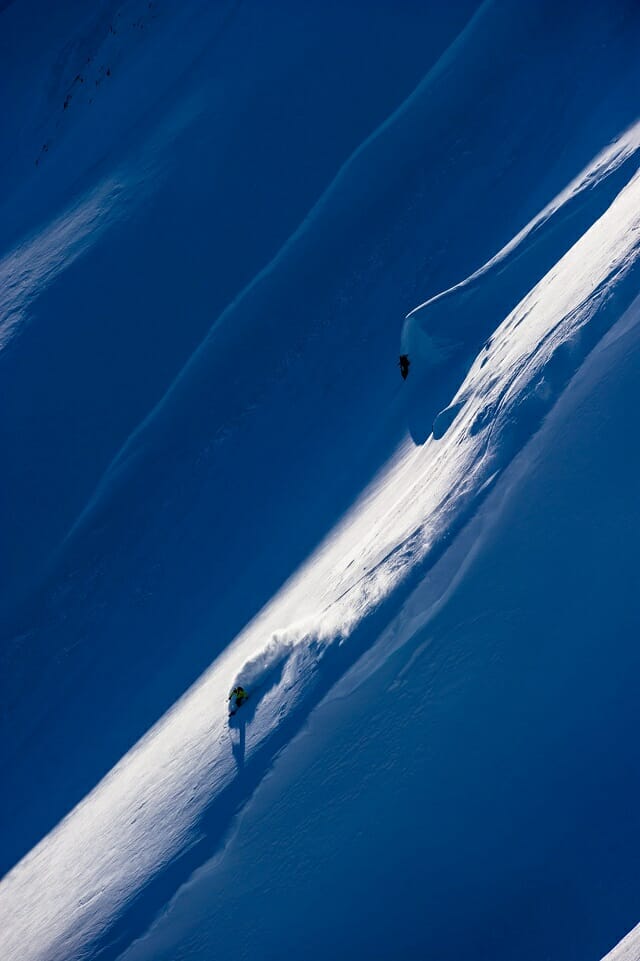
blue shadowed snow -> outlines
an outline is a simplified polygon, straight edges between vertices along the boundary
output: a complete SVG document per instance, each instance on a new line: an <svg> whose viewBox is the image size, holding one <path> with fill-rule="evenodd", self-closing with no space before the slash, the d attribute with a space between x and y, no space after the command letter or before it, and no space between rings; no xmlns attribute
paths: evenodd
<svg viewBox="0 0 640 961"><path fill-rule="evenodd" d="M6 958L206 958L222 953L276 959L304 946L308 956L597 960L637 921L638 775L629 734L638 724L632 681L636 671L634 386L638 364L640 10L635 2L394 4L294 3L111 0L96 5L18 0L0 7L0 76L8 93L0 167L0 346L3 570L0 758L10 786L0 795L1 822L12 825L0 844L0 953ZM225 698L236 682L248 687L250 699L230 722ZM401 350L413 362L406 384L396 368Z"/></svg>
<svg viewBox="0 0 640 961"><path fill-rule="evenodd" d="M223 856L197 875L150 934L124 956L130 961L209 957L236 944L239 924L243 935L237 955L249 958L256 943L264 960L287 956L304 940L308 957L439 958L597 959L636 921L638 897L636 862L640 820L636 799L640 776L633 736L640 719L634 679L640 666L637 578L621 545L640 530L635 478L639 466L637 445L630 444L640 355L640 305L636 302L630 331L592 358L535 442L528 447L462 538L383 634L375 664L359 672L324 703L246 809ZM423 628L412 629L413 618L431 606L435 614ZM574 552L588 535L589 550ZM445 586L444 604L432 605Z"/></svg>
<svg viewBox="0 0 640 961"><path fill-rule="evenodd" d="M5 185L12 188L18 162L26 184L0 197L4 234L23 239L79 196L92 197L95 187L108 180L118 185L100 204L102 229L93 231L82 257L64 269L56 268L19 298L26 300L20 335L6 351L2 369L4 402L11 407L12 421L0 425L7 467L4 476L7 510L2 522L11 548L3 573L3 585L31 578L74 521L119 445L158 399L225 306L273 256L302 219L348 155L409 92L467 16L471 3L463 3L434 26L418 4L400 16L384 2L374 2L366 19L334 2L309 10L296 3L189 3L181 11L164 3L107 3L84 24L77 4L61 4L53 15L49 5L32 0L7 11L4 35L16 108L7 123L9 138L24 121L25 95L40 87L41 30L67 30L74 37L52 68L51 89L39 116L16 143L21 153L6 162ZM31 44L38 55L32 75L24 76L24 53L13 66L11 53L19 42ZM36 133L44 122L51 146L35 168ZM57 248L49 254L43 242L31 257L65 257ZM26 15L38 25L25 36ZM69 88L74 91L67 111L62 109Z"/></svg>

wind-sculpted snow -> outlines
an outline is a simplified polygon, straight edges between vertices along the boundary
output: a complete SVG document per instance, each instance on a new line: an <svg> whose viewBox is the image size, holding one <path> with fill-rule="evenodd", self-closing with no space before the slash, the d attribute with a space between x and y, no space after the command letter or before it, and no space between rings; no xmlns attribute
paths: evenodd
<svg viewBox="0 0 640 961"><path fill-rule="evenodd" d="M80 203L55 220L37 236L19 246L0 261L0 350L6 349L12 337L16 335L27 314L31 301L38 296L92 244L113 218L113 208L117 206L119 196L123 190L123 186L117 182L106 182Z"/></svg>
<svg viewBox="0 0 640 961"><path fill-rule="evenodd" d="M523 299L486 343L451 402L457 418L466 407L468 420L466 426L470 435L486 432L503 456L510 445L491 436L501 429L516 435L519 447L523 421L525 437L548 408L591 348L630 301L637 288L637 264L640 241L637 205L640 194L640 179L637 173L603 216ZM602 260L591 254L603 245L611 252L609 258ZM427 330L430 324L428 304L423 307ZM478 397L484 398L478 406L472 402ZM499 410L503 415L503 423L496 417Z"/></svg>
<svg viewBox="0 0 640 961"><path fill-rule="evenodd" d="M199 683L54 833L37 847L6 879L3 890L3 923L6 957L64 957L69 948L68 918L74 917L74 943L92 943L95 957L113 957L152 917L160 903L219 846L239 805L248 798L282 747L292 739L312 709L365 650L370 640L438 557L496 477L528 439L581 359L621 312L637 282L636 270L640 235L640 176L635 177L598 221L502 322L472 365L452 402L461 405L446 434L419 447L405 446L313 558ZM237 681L262 688L258 697L237 715L239 729L228 730L224 706L229 686ZM25 925L33 928L35 907L30 896L39 877L50 886L50 915L40 917L33 955L24 955ZM76 869L65 885L58 884L70 856ZM172 825L149 841L152 825L166 822ZM145 856L131 859L128 852L143 847ZM315 625L313 634L294 624ZM104 880L112 875L115 888Z"/></svg>
<svg viewBox="0 0 640 961"><path fill-rule="evenodd" d="M640 780L633 737L640 713L635 683L640 657L636 641L640 606L624 543L625 532L640 530L636 482L640 453L626 429L639 423L634 403L640 366L640 298L635 302L593 352L539 432L505 474L464 532L419 584L371 648L309 718L306 730L284 754L242 813L223 852L192 879L145 937L124 954L126 961L168 961L183 956L203 961L234 943L241 958L250 958L257 943L265 959L291 955L306 935L312 957L428 957L457 961L461 958L596 961L637 914L637 793ZM240 917L245 941L236 939Z"/></svg>
<svg viewBox="0 0 640 961"><path fill-rule="evenodd" d="M574 4L548 28L555 6L488 2L436 24L443 47L425 53L424 78L400 107L368 110L379 126L339 141L353 151L316 204L302 163L296 203L272 223L278 203L265 201L262 239L240 267L231 240L228 253L208 245L208 226L174 239L175 277L150 257L144 276L163 273L141 308L149 324L171 289L177 318L182 285L196 274L213 292L190 349L163 365L135 415L127 408L107 444L89 443L86 469L98 482L86 499L70 497L66 535L51 555L42 588L9 614L2 703L11 725L1 749L13 788L2 799L4 819L14 826L2 854L8 868L0 888L0 954L8 959L116 958L141 936L202 868L205 875L221 863L251 799L271 781L283 758L295 755L300 735L330 699L350 696L353 668L368 677L410 644L442 605L470 561L469 523L534 436L575 374L637 296L640 247L636 50L630 39L639 16L633 6ZM209 184L211 158L190 164L236 102L217 75L239 82L217 41L204 86L182 101L157 143L175 143L176 166L166 163L166 196L150 194L145 239L160 212L185 227L188 219L172 194L175 170L195 171L185 195L195 211L200 177ZM264 31L264 6L234 5L231 20L223 18L230 55ZM248 200L231 216L233 189L204 208L215 212L218 203L229 233L254 215ZM264 45L265 65L291 49L275 22ZM230 721L226 698L234 684L249 689L250 699ZM84 247L83 223L71 239L54 230L64 248L60 264ZM260 108L256 108L258 136L238 152L250 173L260 151ZM53 280L49 260L39 275L26 246L25 269L38 288ZM136 377L146 373L134 350L112 370ZM133 220L117 226L127 240L125 258L135 255L139 244ZM108 285L123 331L137 319ZM275 193L284 193L290 172L272 157ZM400 348L413 362L406 384L394 366ZM73 268L86 282L104 275L77 259ZM446 700L425 667L420 690ZM236 941L199 945L208 954L227 953ZM296 86L265 72L265 90ZM332 168L328 158L316 172L316 190ZM410 658L419 661L430 640L424 636ZM363 784L386 760L361 769ZM333 22L322 20L329 56ZM257 868L256 881L268 877L269 857ZM70 388L63 408L83 404ZM402 623L372 655L389 625ZM130 956L154 950L142 940Z"/></svg>
<svg viewBox="0 0 640 961"><path fill-rule="evenodd" d="M491 337L499 320L507 314L579 238L599 214L604 212L639 166L640 124L635 124L596 158L586 169L499 252L481 268L465 280L417 307L408 314L401 337L401 351L410 355L412 366L411 388L415 391L416 381L426 382L428 391L433 395L435 382L444 397L481 348ZM410 420L410 428L415 441L421 444L432 431L439 437L447 430L452 419L453 405L438 415L423 404L416 404ZM455 405L456 415L462 405L459 401Z"/></svg>
<svg viewBox="0 0 640 961"><path fill-rule="evenodd" d="M113 0L99 4L20 0L0 13L0 83L4 96L0 140L8 146L0 155L0 260L5 287L0 295L0 329L18 331L17 316L27 319L11 342L11 356L0 357L4 417L0 418L0 442L5 460L0 501L3 535L9 547L0 558L0 605L11 611L25 594L33 611L33 589L55 562L50 557L73 525L117 451L162 396L219 315L286 241L350 153L408 94L475 5L475 0L462 0L434 22L427 8L398 11L378 2L364 21L357 9L335 4L306 7L286 1L272 8L257 0L188 0L177 5L160 0Z"/></svg>

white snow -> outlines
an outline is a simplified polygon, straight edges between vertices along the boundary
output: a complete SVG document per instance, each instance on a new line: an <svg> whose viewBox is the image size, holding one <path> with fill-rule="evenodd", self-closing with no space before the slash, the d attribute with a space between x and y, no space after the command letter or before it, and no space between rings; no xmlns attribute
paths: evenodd
<svg viewBox="0 0 640 961"><path fill-rule="evenodd" d="M326 543L202 679L48 838L35 848L4 881L2 895L3 956L9 958L74 957L141 886L185 844L201 810L231 783L235 772L234 756L229 754L225 702L230 676L244 682L249 689L280 661L284 662L282 677L262 698L247 736L246 756L248 761L287 711L303 700L325 649L333 643L347 644L354 629L433 550L496 471L505 467L504 456L511 453L500 436L539 396L545 410L553 399L554 385L545 382L545 368L561 345L572 344L574 367L579 364L577 333L598 320L601 301L627 278L640 249L640 176L635 177L606 212L503 322L493 335L491 348L476 359L453 402L465 400L461 410L442 441L429 440L420 448L406 444ZM485 429L471 430L480 417Z"/></svg>
<svg viewBox="0 0 640 961"><path fill-rule="evenodd" d="M639 940L640 930L636 927L610 952L601 961L636 961L640 956L640 944Z"/></svg>
<svg viewBox="0 0 640 961"><path fill-rule="evenodd" d="M0 271L0 346L11 399L27 396L20 381L49 366L38 341L45 331L62 345L76 277L90 326L104 298L132 343L106 332L97 363L69 341L68 382L87 361L86 385L50 397L62 412L49 454L41 453L29 407L0 423L2 439L31 477L45 465L69 491L63 522L40 534L13 463L8 531L23 528L39 559L16 575L15 611L7 601L2 758L10 774L5 807L18 825L0 890L0 955L4 961L210 958L237 946L237 957L285 957L307 933L316 956L419 956L429 948L462 958L479 930L482 957L526 959L565 950L587 911L600 862L614 875L622 842L635 846L633 814L623 833L628 744L620 733L636 717L627 684L634 671L635 431L632 385L639 369L640 123L623 99L638 74L625 4L597 7L580 23L560 17L557 34L547 31L544 12L488 2L414 21L416 30L433 18L434 40L422 73L407 71L354 144L339 84L318 95L320 140L336 125L334 152L318 158L313 188L297 180L277 217L269 189L287 192L286 151L314 158L314 143L266 156L262 115L286 92L295 116L295 86L321 67L341 11L308 14L322 37L314 48L303 10L192 3L178 10L130 1L76 20L72 3L33 48L34 65L56 88L21 121L17 107L5 121L20 149L7 165ZM56 124L56 150L21 178L21 162L51 119L63 75L90 46L118 69L101 128L84 93ZM264 160L265 193L233 215L233 164ZM585 834L610 819L596 780L600 771L619 834L600 858L580 868ZM629 908L603 892L589 943L614 943ZM86 441L64 462L64 421L88 402ZM17 0L0 14L21 38L30 6ZM602 734L571 683L572 668L598 704ZM164 314L162 291L202 283L186 309L178 296ZM252 695L230 724L226 696L240 682ZM382 105L386 85L371 66L371 89L353 96ZM91 394L91 373L115 365L109 392ZM235 57L246 43L260 51L262 78ZM554 114L556 93L573 69L585 71L575 86ZM639 958L633 931L606 959ZM353 59L336 38L336 71L356 76ZM397 347L413 360L406 386L393 369ZM51 830L46 794L33 797L39 774L61 819ZM153 230L172 236L174 262L165 260ZM137 255L151 299L137 307ZM414 14L408 11L395 28L407 43ZM372 25L361 50L386 47ZM345 28L358 38L361 14L345 13ZM4 70L17 90L18 55ZM605 83L596 65L616 58Z"/></svg>
<svg viewBox="0 0 640 961"><path fill-rule="evenodd" d="M27 314L31 300L37 296L96 240L99 233L108 226L112 209L116 205L123 186L117 182L109 181L99 186L80 202L60 216L34 237L20 244L0 262L0 312L2 319L0 330L0 349L5 349L10 340L18 331Z"/></svg>

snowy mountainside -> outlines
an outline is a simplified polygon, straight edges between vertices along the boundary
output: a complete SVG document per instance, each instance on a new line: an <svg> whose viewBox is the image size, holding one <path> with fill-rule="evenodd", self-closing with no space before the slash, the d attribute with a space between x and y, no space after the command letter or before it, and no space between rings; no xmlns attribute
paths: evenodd
<svg viewBox="0 0 640 961"><path fill-rule="evenodd" d="M640 842L638 815L626 802L639 787L631 734L638 719L632 684L639 616L631 557L639 520L634 485L640 231L639 12L635 3L459 3L450 10L373 3L366 18L356 5L226 3L61 5L49 23L45 3L17 0L0 13L14 104L4 128L16 148L3 159L0 371L7 401L0 428L8 467L3 483L9 563L3 603L2 760L11 784L2 796L4 880L0 884L0 945L6 958L205 958L232 949L242 957L280 958L305 939L307 955L599 959L636 922L640 890L631 866ZM234 682L247 685L251 698L230 724L225 699ZM395 366L399 350L412 357L405 385ZM34 59L28 85L19 82L25 49ZM99 74L71 79L82 57Z"/></svg>
<svg viewBox="0 0 640 961"><path fill-rule="evenodd" d="M375 4L366 23L331 2L323 13L282 2L271 15L262 4L240 4L226 0L180 4L134 0L89 5L26 0L4 11L1 35L4 88L9 90L4 139L13 149L3 157L0 209L3 344L11 337L11 362L4 365L4 391L14 416L1 435L8 465L5 526L13 552L4 560L3 591L26 592L79 513L120 445L162 394L222 310L275 254L355 147L407 95L466 15L464 3L430 31L424 48L414 33L426 15L396 16L385 3ZM26 431L40 453L39 472L30 471L29 448L20 441ZM352 48L360 42L364 63L353 63ZM408 56L398 63L399 45ZM286 25L298 40L291 45Z"/></svg>
<svg viewBox="0 0 640 961"><path fill-rule="evenodd" d="M638 944L638 934L640 933L636 927L609 953L606 956L602 961L634 961L640 954L640 948Z"/></svg>

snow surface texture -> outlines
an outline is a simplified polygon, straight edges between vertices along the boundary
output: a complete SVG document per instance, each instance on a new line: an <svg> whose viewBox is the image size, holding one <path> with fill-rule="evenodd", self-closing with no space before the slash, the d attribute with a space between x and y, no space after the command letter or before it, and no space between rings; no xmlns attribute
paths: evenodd
<svg viewBox="0 0 640 961"><path fill-rule="evenodd" d="M640 955L640 929L637 927L626 936L611 952L607 954L603 961L635 961Z"/></svg>
<svg viewBox="0 0 640 961"><path fill-rule="evenodd" d="M635 546L639 534L636 388L640 365L640 63L640 11L635 2L429 5L349 4L103 2L97 5L17 0L0 10L1 69L9 92L0 201L0 374L3 386L3 522L9 547L2 610L2 763L9 776L2 803L0 955L6 959L281 957L342 957L598 961L637 921L640 908L637 730L638 604ZM250 689L251 699L229 722L226 697L236 682ZM639 957L632 933L610 957ZM413 359L406 384L394 365L401 350Z"/></svg>

